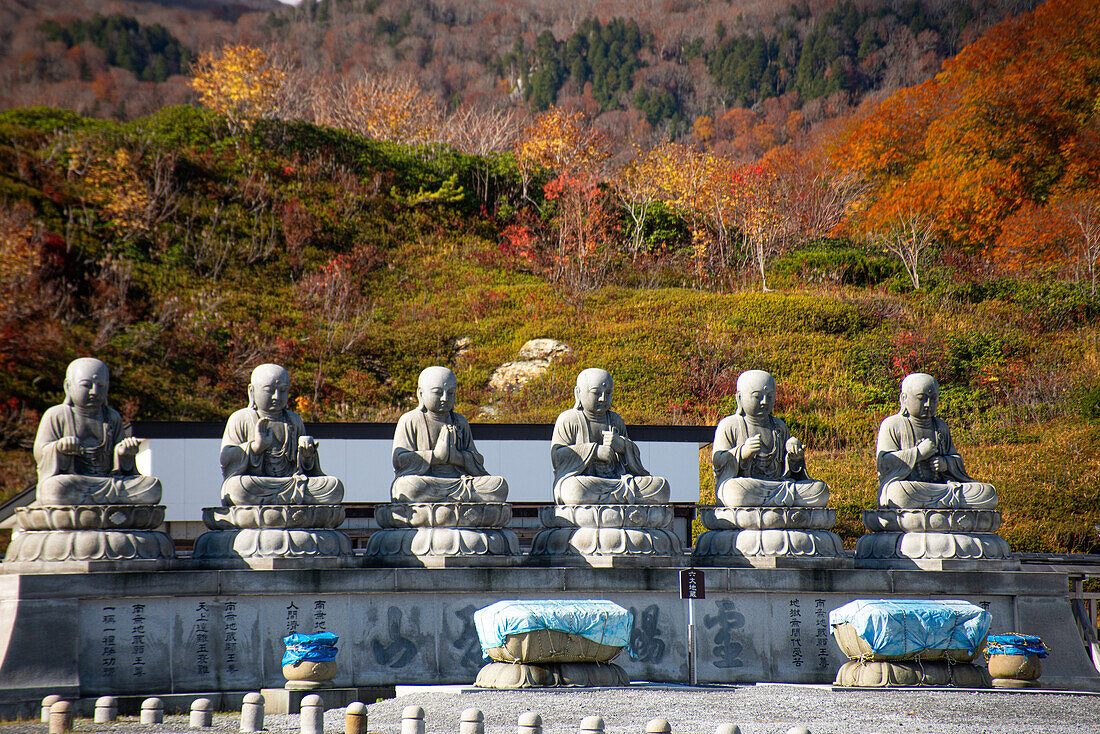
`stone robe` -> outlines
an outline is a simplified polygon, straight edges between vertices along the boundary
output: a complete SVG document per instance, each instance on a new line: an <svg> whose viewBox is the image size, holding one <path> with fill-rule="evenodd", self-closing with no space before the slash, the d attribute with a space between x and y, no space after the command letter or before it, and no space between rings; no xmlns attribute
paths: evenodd
<svg viewBox="0 0 1100 734"><path fill-rule="evenodd" d="M75 407L66 403L48 408L40 422L34 445L34 453L38 470L36 504L46 506L55 505L104 504L158 504L163 490L158 479L137 473L134 457L117 457L114 447L131 434L119 413L108 406L103 407L98 421L99 435L96 439L82 438L81 453L75 456L61 453L56 447L59 440L69 436L78 437Z"/></svg>
<svg viewBox="0 0 1100 734"><path fill-rule="evenodd" d="M556 420L551 449L551 458L554 471L555 503L570 505L597 504L667 504L670 494L670 488L666 479L650 475L641 462L639 448L628 438L625 423L616 412L607 411L605 427L601 430L592 426L581 408L575 408L562 412ZM614 428L626 443L626 450L616 456L612 462L602 462L597 457L597 449L602 445L603 431Z"/></svg>
<svg viewBox="0 0 1100 734"><path fill-rule="evenodd" d="M228 419L222 440L220 458L223 475L222 500L224 506L276 504L340 504L345 489L339 479L324 475L316 457L299 463L298 450L299 438L305 434L304 422L294 411L284 409L281 420L273 418L268 421L273 443L261 454L254 454L249 443L261 417L256 408L248 407L235 412Z"/></svg>
<svg viewBox="0 0 1100 734"><path fill-rule="evenodd" d="M722 419L716 429L712 454L712 463L715 475L717 497L724 506L824 507L828 502L829 492L826 483L808 478L803 460L792 461L786 450L786 444L791 432L781 419L769 415L761 425L756 425L743 415L734 414ZM757 434L761 435L764 445L756 455L747 461L742 459L740 453L741 448L750 437Z"/></svg>
<svg viewBox="0 0 1100 734"><path fill-rule="evenodd" d="M394 502L420 503L429 502L503 502L507 500L508 486L502 477L489 475L483 464L483 458L476 449L469 424L463 416L452 410L448 415L449 423L442 423L430 417L426 409L417 408L400 416L395 431L392 456L395 478L391 486L391 496ZM454 463L432 465L432 454L440 432L453 427L453 447L458 459Z"/></svg>
<svg viewBox="0 0 1100 734"><path fill-rule="evenodd" d="M879 502L881 507L896 508L947 508L992 509L997 505L997 493L992 485L975 481L966 473L961 456L956 451L947 424L940 418L933 416L924 427L907 416L896 414L885 419L880 426L877 443L877 464L880 486ZM931 468L931 459L920 460L916 446L925 436L936 444L936 455L945 460L947 468L941 475Z"/></svg>

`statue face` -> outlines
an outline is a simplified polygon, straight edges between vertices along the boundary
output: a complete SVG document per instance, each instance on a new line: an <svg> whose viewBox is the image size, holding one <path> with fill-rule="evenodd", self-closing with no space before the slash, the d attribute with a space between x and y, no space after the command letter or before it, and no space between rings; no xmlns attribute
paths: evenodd
<svg viewBox="0 0 1100 734"><path fill-rule="evenodd" d="M435 413L445 413L453 410L457 392L457 377L447 368L430 368L421 373L417 394L418 398L423 406L429 411Z"/></svg>
<svg viewBox="0 0 1100 734"><path fill-rule="evenodd" d="M923 379L918 375L912 375L903 380L900 402L903 409L909 416L919 418L930 418L936 415L939 394L938 385L931 379Z"/></svg>
<svg viewBox="0 0 1100 734"><path fill-rule="evenodd" d="M283 368L272 365L265 365L253 371L252 380L249 387L249 396L259 411L266 413L275 413L283 411L286 407L289 397L289 375Z"/></svg>
<svg viewBox="0 0 1100 734"><path fill-rule="evenodd" d="M753 371L744 374L738 381L737 399L739 404L746 415L757 417L771 415L774 406L776 389L774 380L769 373L759 371Z"/></svg>
<svg viewBox="0 0 1100 734"><path fill-rule="evenodd" d="M613 380L606 371L592 369L581 372L575 391L576 400L586 412L598 415L604 414L609 410L612 403L613 391Z"/></svg>
<svg viewBox="0 0 1100 734"><path fill-rule="evenodd" d="M109 374L105 364L93 359L81 359L71 364L64 384L64 388L67 396L74 406L91 409L101 407L106 404L109 385Z"/></svg>

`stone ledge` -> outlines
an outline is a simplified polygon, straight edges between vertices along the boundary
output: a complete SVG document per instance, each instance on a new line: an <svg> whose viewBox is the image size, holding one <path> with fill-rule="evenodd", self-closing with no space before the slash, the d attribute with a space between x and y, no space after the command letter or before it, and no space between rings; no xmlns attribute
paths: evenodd
<svg viewBox="0 0 1100 734"><path fill-rule="evenodd" d="M309 690L290 690L283 688L261 688L260 693L264 698L265 714L300 714L301 700L308 695L319 695L322 699L325 710L345 707L354 702L370 704L381 698L395 698L395 686L387 686L318 688Z"/></svg>

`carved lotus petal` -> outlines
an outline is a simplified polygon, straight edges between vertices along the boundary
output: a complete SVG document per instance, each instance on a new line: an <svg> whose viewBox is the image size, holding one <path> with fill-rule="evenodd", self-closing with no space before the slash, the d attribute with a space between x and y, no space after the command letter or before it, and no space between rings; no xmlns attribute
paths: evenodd
<svg viewBox="0 0 1100 734"><path fill-rule="evenodd" d="M786 529L827 530L833 527L836 521L836 511L828 508L779 508L702 506L697 509L698 516L705 527L712 530L735 529Z"/></svg>
<svg viewBox="0 0 1100 734"><path fill-rule="evenodd" d="M415 558L437 556L451 557L476 556L511 556L520 554L518 540L513 531L495 528L441 528L420 527L416 528L390 528L377 531L369 537L365 554L370 557L381 557L391 561L405 559L415 566Z"/></svg>
<svg viewBox="0 0 1100 734"><path fill-rule="evenodd" d="M509 503L388 503L375 506L375 519L382 528L428 528L433 527L504 528L512 520L512 509Z"/></svg>
<svg viewBox="0 0 1100 734"><path fill-rule="evenodd" d="M342 557L354 555L350 540L343 532L331 529L285 529L269 528L261 529L248 528L237 530L216 530L205 533L196 540L193 557L197 559L223 559L261 557Z"/></svg>
<svg viewBox="0 0 1100 734"><path fill-rule="evenodd" d="M47 562L74 561L106 561L148 559L170 559L173 555L173 543L165 533L150 531L86 530L52 530L48 531L18 531L14 534L4 562L42 561Z"/></svg>
<svg viewBox="0 0 1100 734"><path fill-rule="evenodd" d="M878 532L861 537L857 543L856 557L881 559L898 558L943 560L941 559L990 559L1003 560L1011 557L1011 551L1002 537L991 533Z"/></svg>
<svg viewBox="0 0 1100 734"><path fill-rule="evenodd" d="M203 523L212 530L255 529L334 529L344 522L346 515L343 505L253 505L249 506L217 507L203 509Z"/></svg>
<svg viewBox="0 0 1100 734"><path fill-rule="evenodd" d="M696 541L694 556L701 560L713 560L725 557L758 556L839 557L844 555L841 539L833 532L822 530L779 529L748 529L734 530L724 529L705 532Z"/></svg>
<svg viewBox="0 0 1100 734"><path fill-rule="evenodd" d="M1002 518L1001 513L995 510L908 509L876 509L862 512L864 526L872 532L926 532L980 534L996 532L1000 527Z"/></svg>
<svg viewBox="0 0 1100 734"><path fill-rule="evenodd" d="M15 514L20 527L27 530L151 530L163 524L165 508L161 506L147 505L55 505L51 506L34 506L15 509Z"/></svg>
<svg viewBox="0 0 1100 734"><path fill-rule="evenodd" d="M664 528L601 528L583 527L577 528L559 527L542 530L533 538L531 556L608 555L674 555L682 553L682 546L678 537Z"/></svg>
<svg viewBox="0 0 1100 734"><path fill-rule="evenodd" d="M666 528L671 524L673 517L673 509L671 505L627 505L608 504L604 505L547 505L539 508L539 519L545 528Z"/></svg>

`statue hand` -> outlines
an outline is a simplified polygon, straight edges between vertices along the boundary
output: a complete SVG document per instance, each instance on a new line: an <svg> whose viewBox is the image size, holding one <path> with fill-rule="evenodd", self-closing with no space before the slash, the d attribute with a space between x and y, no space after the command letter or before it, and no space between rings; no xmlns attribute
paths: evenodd
<svg viewBox="0 0 1100 734"><path fill-rule="evenodd" d="M930 462L931 467L936 473L942 474L946 472L948 467L945 459L941 456L933 457Z"/></svg>
<svg viewBox="0 0 1100 734"><path fill-rule="evenodd" d="M65 455L76 455L81 453L81 446L78 438L74 436L65 436L56 441L56 447L58 452Z"/></svg>
<svg viewBox="0 0 1100 734"><path fill-rule="evenodd" d="M258 455L264 453L273 443L269 427L269 418L261 417L258 422L250 441L250 449L253 454Z"/></svg>
<svg viewBox="0 0 1100 734"><path fill-rule="evenodd" d="M597 447L596 454L597 459L604 462L611 462L615 459L616 455L615 451L610 446L605 444L602 444Z"/></svg>
<svg viewBox="0 0 1100 734"><path fill-rule="evenodd" d="M740 453L742 460L749 460L759 453L762 447L762 438L758 435L753 435L747 439L740 449Z"/></svg>
<svg viewBox="0 0 1100 734"><path fill-rule="evenodd" d="M627 441L618 433L616 429L612 428L610 432L610 439L607 439L607 434L605 434L605 442L614 452L621 454L625 452L627 447Z"/></svg>
<svg viewBox="0 0 1100 734"><path fill-rule="evenodd" d="M936 445L929 439L925 438L918 442L916 448L918 455L921 459L928 459L936 454Z"/></svg>
<svg viewBox="0 0 1100 734"><path fill-rule="evenodd" d="M317 452L318 442L311 436L300 436L298 442L298 450L300 458L310 459L316 456Z"/></svg>
<svg viewBox="0 0 1100 734"><path fill-rule="evenodd" d="M432 451L432 458L431 463L437 465L449 463L451 450L451 436L447 426L440 432Z"/></svg>
<svg viewBox="0 0 1100 734"><path fill-rule="evenodd" d="M787 441L785 445L786 451L791 458L800 459L804 456L804 446L798 438L791 436Z"/></svg>
<svg viewBox="0 0 1100 734"><path fill-rule="evenodd" d="M116 445L115 450L118 456L123 457L133 456L137 453L140 446L140 439L133 437L126 437Z"/></svg>

